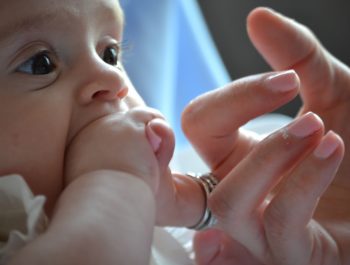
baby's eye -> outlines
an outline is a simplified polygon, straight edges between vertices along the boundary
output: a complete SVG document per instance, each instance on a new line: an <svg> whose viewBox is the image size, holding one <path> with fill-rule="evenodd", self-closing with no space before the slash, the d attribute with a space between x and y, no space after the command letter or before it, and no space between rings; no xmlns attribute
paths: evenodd
<svg viewBox="0 0 350 265"><path fill-rule="evenodd" d="M118 55L119 51L118 47L112 46L106 48L103 54L103 60L107 63L111 65L116 66L118 63Z"/></svg>
<svg viewBox="0 0 350 265"><path fill-rule="evenodd" d="M32 75L45 75L49 74L55 70L56 66L52 60L47 52L42 52L35 55L26 61L21 65L17 68L17 72L19 72Z"/></svg>

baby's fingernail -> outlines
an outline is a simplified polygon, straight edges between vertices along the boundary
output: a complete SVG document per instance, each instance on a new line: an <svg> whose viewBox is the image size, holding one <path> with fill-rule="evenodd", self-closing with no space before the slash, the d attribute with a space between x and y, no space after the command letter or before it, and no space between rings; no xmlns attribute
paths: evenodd
<svg viewBox="0 0 350 265"><path fill-rule="evenodd" d="M321 142L315 150L314 149L314 154L317 158L322 159L326 159L332 155L340 144L340 141L339 136L332 131L329 131L325 136Z"/></svg>
<svg viewBox="0 0 350 265"><path fill-rule="evenodd" d="M294 70L287 70L289 71L280 72L272 75L266 78L265 83L267 88L273 91L280 92L288 92L295 89L300 86L299 85L300 81L298 76Z"/></svg>
<svg viewBox="0 0 350 265"><path fill-rule="evenodd" d="M322 120L315 114L311 112L310 112L294 121L287 129L288 133L297 137L302 138L306 137L311 135L317 131L322 129L323 125Z"/></svg>
<svg viewBox="0 0 350 265"><path fill-rule="evenodd" d="M154 152L157 152L160 146L162 141L161 137L158 136L154 131L150 125L147 125L146 130L146 134L152 148Z"/></svg>

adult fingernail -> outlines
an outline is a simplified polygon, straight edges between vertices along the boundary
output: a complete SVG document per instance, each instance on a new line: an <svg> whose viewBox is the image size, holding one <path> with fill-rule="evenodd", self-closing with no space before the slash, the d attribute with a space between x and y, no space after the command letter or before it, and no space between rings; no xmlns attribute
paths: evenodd
<svg viewBox="0 0 350 265"><path fill-rule="evenodd" d="M324 137L320 144L318 146L314 151L314 154L317 158L322 159L326 159L332 155L340 144L341 138L340 140L339 136L332 131L329 131Z"/></svg>
<svg viewBox="0 0 350 265"><path fill-rule="evenodd" d="M311 112L309 112L296 120L291 124L287 127L287 130L290 134L300 138L303 138L308 136L311 135L317 131L322 129L323 125L322 120L315 114Z"/></svg>
<svg viewBox="0 0 350 265"><path fill-rule="evenodd" d="M290 70L282 72L281 72L268 76L265 81L266 87L271 90L277 92L288 92L295 89L300 86L299 85L300 81L298 76L294 70Z"/></svg>

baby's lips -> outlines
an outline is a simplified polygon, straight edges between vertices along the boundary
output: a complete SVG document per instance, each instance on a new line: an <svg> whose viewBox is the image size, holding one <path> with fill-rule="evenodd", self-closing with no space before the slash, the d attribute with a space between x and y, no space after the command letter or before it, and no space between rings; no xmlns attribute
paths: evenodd
<svg viewBox="0 0 350 265"><path fill-rule="evenodd" d="M157 152L159 150L162 140L162 138L156 134L154 130L153 130L151 125L149 123L146 127L146 135L151 146L154 152Z"/></svg>

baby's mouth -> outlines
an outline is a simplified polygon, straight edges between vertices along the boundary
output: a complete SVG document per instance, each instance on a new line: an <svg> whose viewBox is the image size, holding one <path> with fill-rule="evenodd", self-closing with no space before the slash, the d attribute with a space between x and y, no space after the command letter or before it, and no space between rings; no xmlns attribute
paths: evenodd
<svg viewBox="0 0 350 265"><path fill-rule="evenodd" d="M92 106L91 110L86 110L87 114L82 115L78 116L78 115L72 117L69 126L69 130L67 135L66 146L66 150L70 146L72 142L80 133L82 131L91 124L98 120L108 116L120 113L125 113L129 109L127 105L124 101L119 101L109 104L105 104L101 107L99 106L94 110Z"/></svg>

